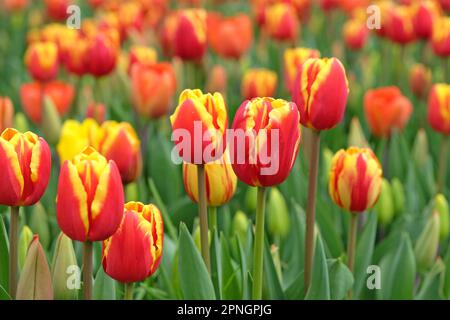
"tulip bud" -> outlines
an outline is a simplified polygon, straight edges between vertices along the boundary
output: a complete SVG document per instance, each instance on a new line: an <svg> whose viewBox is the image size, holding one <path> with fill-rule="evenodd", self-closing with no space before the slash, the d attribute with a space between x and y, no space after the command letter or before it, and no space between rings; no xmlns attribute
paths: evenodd
<svg viewBox="0 0 450 320"><path fill-rule="evenodd" d="M206 51L207 42L206 27L206 11L202 9L182 9L178 14L176 26L173 33L173 40L174 42L173 47L175 55L184 60L201 60Z"/></svg>
<svg viewBox="0 0 450 320"><path fill-rule="evenodd" d="M351 122L350 125L350 129L348 139L348 146L354 146L363 148L364 147L368 147L369 145L364 135L364 132L359 121L357 117L354 117Z"/></svg>
<svg viewBox="0 0 450 320"><path fill-rule="evenodd" d="M33 206L31 216L30 223L30 227L34 233L39 235L40 242L44 248L48 248L51 241L51 236L49 227L48 223L48 219L46 211L42 203L38 202Z"/></svg>
<svg viewBox="0 0 450 320"><path fill-rule="evenodd" d="M265 69L251 69L246 71L242 79L241 90L242 95L245 99L249 100L258 97L273 97L275 94L277 83L277 76L275 72Z"/></svg>
<svg viewBox="0 0 450 320"><path fill-rule="evenodd" d="M137 64L148 66L150 66L156 63L157 61L157 53L155 49L148 47L136 45L133 45L130 50L129 54L128 73L131 74L131 71L134 65Z"/></svg>
<svg viewBox="0 0 450 320"><path fill-rule="evenodd" d="M239 210L235 213L233 220L233 228L234 232L239 238L241 242L242 243L246 243L247 235L248 228L250 224L250 222L246 215L243 211Z"/></svg>
<svg viewBox="0 0 450 320"><path fill-rule="evenodd" d="M66 19L68 15L67 10L72 0L44 0L46 7L47 14L50 18L55 20L62 21Z"/></svg>
<svg viewBox="0 0 450 320"><path fill-rule="evenodd" d="M450 110L450 84L439 83L434 85L431 90L428 101L428 121L431 127L436 131L446 135L450 135L450 118L448 115L448 110Z"/></svg>
<svg viewBox="0 0 450 320"><path fill-rule="evenodd" d="M58 55L58 49L55 43L51 42L35 42L29 46L26 52L25 57L25 63L30 73L35 80L43 82L47 81L52 80L57 76L59 66Z"/></svg>
<svg viewBox="0 0 450 320"><path fill-rule="evenodd" d="M0 132L3 132L6 128L13 127L14 108L11 101L8 97L0 97Z"/></svg>
<svg viewBox="0 0 450 320"><path fill-rule="evenodd" d="M26 116L21 112L17 112L14 117L14 127L20 132L24 132L29 131L29 125Z"/></svg>
<svg viewBox="0 0 450 320"><path fill-rule="evenodd" d="M33 237L33 233L29 227L25 225L22 229L21 233L20 234L18 248L18 254L19 270L22 270L23 266L24 266L27 252L28 248Z"/></svg>
<svg viewBox="0 0 450 320"><path fill-rule="evenodd" d="M321 53L317 50L307 48L303 48L299 47L300 48L290 48L285 50L284 55L284 65L285 83L288 90L290 93L294 87L295 81L298 71L306 60L310 58L319 58Z"/></svg>
<svg viewBox="0 0 450 320"><path fill-rule="evenodd" d="M114 234L120 224L123 214L124 196L122 183L119 171L114 161L108 161L92 148L88 147L71 161L66 160L61 167L58 183L56 206L58 224L63 232L72 239L84 242L104 240Z"/></svg>
<svg viewBox="0 0 450 320"><path fill-rule="evenodd" d="M386 34L392 41L401 45L405 45L415 40L416 36L414 31L413 20L413 16L414 12L412 7L400 5L397 5L392 7L389 11L385 27Z"/></svg>
<svg viewBox="0 0 450 320"><path fill-rule="evenodd" d="M383 178L382 180L380 196L376 205L374 209L378 214L378 220L381 225L385 226L389 224L392 220L394 216L394 209L395 211L393 196L390 184L387 180Z"/></svg>
<svg viewBox="0 0 450 320"><path fill-rule="evenodd" d="M414 251L416 259L417 267L420 272L424 272L432 266L436 257L439 244L440 223L439 218L439 212L434 211L428 220L426 224L415 245Z"/></svg>
<svg viewBox="0 0 450 320"><path fill-rule="evenodd" d="M414 143L413 147L412 154L413 159L418 166L419 167L423 167L426 163L429 156L429 146L426 131L422 128L420 128L417 133Z"/></svg>
<svg viewBox="0 0 450 320"><path fill-rule="evenodd" d="M56 144L59 139L62 125L61 123L61 119L55 106L53 102L50 97L44 96L44 105L42 118L42 122L41 126L43 134L47 141L52 145Z"/></svg>
<svg viewBox="0 0 450 320"><path fill-rule="evenodd" d="M225 95L227 90L227 81L228 77L226 71L224 67L220 65L216 65L210 70L208 80L206 86L206 91L210 93L216 92L220 92L223 95Z"/></svg>
<svg viewBox="0 0 450 320"><path fill-rule="evenodd" d="M276 188L271 188L269 195L267 212L268 216L268 230L272 235L282 237L280 238L284 238L289 234L291 224L290 220L289 211L287 205L283 196L280 191Z"/></svg>
<svg viewBox="0 0 450 320"><path fill-rule="evenodd" d="M257 204L257 188L255 187L249 186L247 189L245 196L245 200L246 208L248 212L255 212Z"/></svg>
<svg viewBox="0 0 450 320"><path fill-rule="evenodd" d="M301 124L315 130L325 130L333 128L342 120L345 110L349 91L348 82L343 65L337 58L324 59L314 58L306 61L298 72L294 88L292 92L293 100L296 104L300 112L300 120Z"/></svg>
<svg viewBox="0 0 450 320"><path fill-rule="evenodd" d="M284 41L288 41L295 42L297 38L300 27L297 15L293 6L288 3L282 3L280 2L267 6L264 13L265 20L264 21L264 30L273 38L277 40Z"/></svg>
<svg viewBox="0 0 450 320"><path fill-rule="evenodd" d="M400 214L400 213L404 212L405 208L406 199L405 192L403 185L398 178L394 177L391 182L391 187L394 203L394 210L396 214Z"/></svg>
<svg viewBox="0 0 450 320"><path fill-rule="evenodd" d="M39 242L39 238L36 234L29 246L24 265L19 279L16 297L17 300L53 300L53 292L51 276L45 253Z"/></svg>
<svg viewBox="0 0 450 320"><path fill-rule="evenodd" d="M68 278L72 267L77 267L77 260L71 239L66 236L61 232L57 239L54 251L51 270L54 295L55 299L62 300L73 300L77 299L78 291L76 288L69 288L68 283Z"/></svg>
<svg viewBox="0 0 450 320"><path fill-rule="evenodd" d="M440 228L439 237L441 241L445 239L448 236L449 232L449 206L447 201L444 195L442 194L437 194L434 201L433 211L437 212L439 214Z"/></svg>
<svg viewBox="0 0 450 320"><path fill-rule="evenodd" d="M97 123L101 124L105 121L106 109L105 105L102 103L97 103L93 102L88 105L86 112L86 118L90 118L94 119Z"/></svg>
<svg viewBox="0 0 450 320"><path fill-rule="evenodd" d="M415 34L419 37L423 39L427 39L431 38L433 30L433 22L440 17L440 9L436 2L428 0L422 1L416 5L413 20Z"/></svg>
<svg viewBox="0 0 450 320"><path fill-rule="evenodd" d="M433 24L433 30L431 42L434 53L439 56L444 58L450 56L450 17L442 17L436 18Z"/></svg>
<svg viewBox="0 0 450 320"><path fill-rule="evenodd" d="M432 74L430 69L425 66L421 64L416 64L411 67L410 72L410 82L409 82L411 90L417 98L422 98L428 95L428 92L432 82Z"/></svg>
<svg viewBox="0 0 450 320"><path fill-rule="evenodd" d="M119 35L116 29L110 29L109 33L102 32L98 32L93 36L88 39L86 50L83 56L84 58L83 62L86 68L86 71L96 77L104 76L110 74L115 69L119 53L118 46L119 48Z"/></svg>
<svg viewBox="0 0 450 320"><path fill-rule="evenodd" d="M358 50L362 49L365 45L369 34L369 30L366 25L365 21L357 18L353 18L348 20L344 25L343 30L343 34L346 45L352 50Z"/></svg>
<svg viewBox="0 0 450 320"><path fill-rule="evenodd" d="M0 172L0 204L10 206L27 206L35 204L43 195L47 187L50 175L51 165L51 153L47 142L32 132L20 133L16 129L8 128L0 136L0 166L2 169Z"/></svg>
<svg viewBox="0 0 450 320"><path fill-rule="evenodd" d="M338 206L351 212L362 212L373 207L377 201L380 195L382 182L382 167L372 150L367 148L350 147L349 149L339 151L334 155L331 166L329 182L329 192L332 199Z"/></svg>

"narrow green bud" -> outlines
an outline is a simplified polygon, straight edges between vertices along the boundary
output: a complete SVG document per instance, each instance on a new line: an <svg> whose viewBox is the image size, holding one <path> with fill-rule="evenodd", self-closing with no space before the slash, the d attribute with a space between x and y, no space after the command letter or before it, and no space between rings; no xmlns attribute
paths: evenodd
<svg viewBox="0 0 450 320"><path fill-rule="evenodd" d="M435 260L437 253L439 242L440 225L439 218L439 213L436 211L434 211L427 222L415 245L414 251L416 259L417 267L420 272L423 272L429 269L433 264Z"/></svg>
<svg viewBox="0 0 450 320"><path fill-rule="evenodd" d="M20 132L25 132L29 131L29 126L28 121L25 115L21 112L16 112L14 118L14 127Z"/></svg>
<svg viewBox="0 0 450 320"><path fill-rule="evenodd" d="M134 182L127 184L125 187L125 191L126 201L136 201L136 199L139 199L139 191L138 184L135 182Z"/></svg>
<svg viewBox="0 0 450 320"><path fill-rule="evenodd" d="M289 213L287 205L283 196L281 192L276 188L274 187L270 189L267 210L267 217L268 229L271 234L283 238L287 236L290 230L290 225L291 225Z"/></svg>
<svg viewBox="0 0 450 320"><path fill-rule="evenodd" d="M391 187L388 181L383 178L381 188L381 193L377 203L374 208L378 215L378 219L381 224L385 226L389 224L392 220L394 216L394 202Z"/></svg>
<svg viewBox="0 0 450 320"><path fill-rule="evenodd" d="M19 270L23 270L22 269L24 265L27 252L28 248L33 237L33 233L29 227L25 225L22 229L19 239L18 250Z"/></svg>
<svg viewBox="0 0 450 320"><path fill-rule="evenodd" d="M359 121L357 117L355 117L351 120L349 133L348 138L348 146L364 147L368 147L368 143L365 137L364 132Z"/></svg>
<svg viewBox="0 0 450 320"><path fill-rule="evenodd" d="M37 202L34 206L32 210L30 221L30 227L34 233L39 235L40 242L44 248L48 248L49 244L50 244L51 238L48 222L47 214L45 209L41 202Z"/></svg>
<svg viewBox="0 0 450 320"><path fill-rule="evenodd" d="M422 127L417 133L414 143L412 151L412 155L415 162L418 166L424 166L428 158L429 152L429 146L427 136L425 131Z"/></svg>
<svg viewBox="0 0 450 320"><path fill-rule="evenodd" d="M248 187L246 193L245 198L245 202L247 211L252 213L256 211L257 201L257 188L255 187Z"/></svg>
<svg viewBox="0 0 450 320"><path fill-rule="evenodd" d="M44 99L44 105L42 117L42 122L41 129L45 138L51 145L55 145L59 140L62 125L60 116L53 102L49 97L45 96Z"/></svg>
<svg viewBox="0 0 450 320"><path fill-rule="evenodd" d="M439 237L441 241L445 239L448 236L449 232L449 207L448 202L443 194L438 194L435 198L433 210L438 212L439 215L440 229Z"/></svg>
<svg viewBox="0 0 450 320"><path fill-rule="evenodd" d="M246 238L248 228L250 223L248 218L244 212L240 210L238 210L235 214L233 220L233 228L234 232L239 238L242 243L245 243L247 236Z"/></svg>
<svg viewBox="0 0 450 320"><path fill-rule="evenodd" d="M391 184L391 188L394 202L395 214L400 214L404 212L405 208L406 199L405 192L403 185L398 178L397 179L396 177L392 179Z"/></svg>

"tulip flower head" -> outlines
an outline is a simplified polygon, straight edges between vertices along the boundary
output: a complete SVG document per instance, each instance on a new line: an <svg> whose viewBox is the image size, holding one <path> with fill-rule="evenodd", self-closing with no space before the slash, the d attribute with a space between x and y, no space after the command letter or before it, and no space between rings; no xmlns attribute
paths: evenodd
<svg viewBox="0 0 450 320"><path fill-rule="evenodd" d="M161 260L163 248L164 229L162 216L159 209L153 204L145 205L139 202L127 202L124 207L124 213L122 222L116 232L108 239L103 242L102 257L102 263L105 273L114 279L123 283L143 281L154 273L157 269Z"/></svg>
<svg viewBox="0 0 450 320"><path fill-rule="evenodd" d="M450 84L438 83L433 86L430 92L428 102L428 121L431 127L438 132L446 135L450 135Z"/></svg>
<svg viewBox="0 0 450 320"><path fill-rule="evenodd" d="M435 54L441 57L446 57L450 56L450 17L442 17L435 20L433 27L432 41L432 46Z"/></svg>
<svg viewBox="0 0 450 320"><path fill-rule="evenodd" d="M133 45L135 46L132 46L129 52L129 60L128 73L132 73L131 72L132 69L135 64L142 64L148 66L150 66L157 62L157 53L154 49L149 47L143 46Z"/></svg>
<svg viewBox="0 0 450 320"><path fill-rule="evenodd" d="M208 93L204 94L199 89L191 90L187 89L181 93L178 106L170 118L173 131L172 138L175 142L176 153L186 162L197 164L204 164L219 159L222 155L226 146L226 129L228 125L228 121L226 108L224 100L221 94L217 92L213 94Z"/></svg>
<svg viewBox="0 0 450 320"><path fill-rule="evenodd" d="M300 48L290 48L285 50L284 55L284 65L285 81L287 89L291 92L294 87L296 76L298 71L301 67L304 62L310 58L320 58L320 52L314 49L304 48L298 47Z"/></svg>
<svg viewBox="0 0 450 320"><path fill-rule="evenodd" d="M184 60L201 60L206 51L207 40L206 27L206 11L202 9L183 9L178 14L178 20L173 36L174 45L173 43L174 54Z"/></svg>
<svg viewBox="0 0 450 320"><path fill-rule="evenodd" d="M37 42L30 45L27 50L25 56L25 63L30 73L35 80L43 82L47 81L52 80L57 76L59 66L58 55L58 49L56 44L52 42Z"/></svg>
<svg viewBox="0 0 450 320"><path fill-rule="evenodd" d="M416 5L413 20L414 30L417 36L423 39L428 39L432 36L433 28L433 24L435 20L439 18L441 13L438 5L435 1L427 0L426 1L422 1Z"/></svg>
<svg viewBox="0 0 450 320"><path fill-rule="evenodd" d="M387 21L385 26L386 34L392 41L401 45L405 45L415 40L416 38L413 21L414 13L414 8L407 6L397 5L392 8L389 12L387 17Z"/></svg>
<svg viewBox="0 0 450 320"><path fill-rule="evenodd" d="M96 77L104 76L110 74L115 68L117 63L119 51L118 49L119 43L119 35L116 29L111 29L107 32L97 32L94 36L88 37L88 41L84 57L84 62L87 72Z"/></svg>
<svg viewBox="0 0 450 320"><path fill-rule="evenodd" d="M411 91L419 98L423 98L427 95L431 85L432 81L432 75L431 70L426 67L425 65L421 64L414 64L410 70L410 77L409 82Z"/></svg>
<svg viewBox="0 0 450 320"><path fill-rule="evenodd" d="M295 104L280 99L276 100L272 98L256 98L242 102L237 112L233 124L233 136L230 140L230 150L233 169L239 179L249 185L254 186L272 186L282 183L288 176L294 164L297 154L301 137L301 132L299 122L299 114Z"/></svg>
<svg viewBox="0 0 450 320"><path fill-rule="evenodd" d="M336 58L313 58L307 60L302 66L297 75L295 86L292 92L293 100L296 104L300 112L300 120L302 125L318 131L331 129L337 125L342 119L345 111L349 90L348 82L344 68L341 62Z"/></svg>
<svg viewBox="0 0 450 320"><path fill-rule="evenodd" d="M244 99L248 100L259 97L270 97L274 95L276 90L277 84L277 74L269 69L251 69L246 71L242 79L241 90L242 95Z"/></svg>
<svg viewBox="0 0 450 320"><path fill-rule="evenodd" d="M359 19L355 18L347 21L344 25L343 30L343 34L345 42L348 47L353 50L358 50L364 47L364 46L367 41L368 35L369 35L369 31L364 20Z"/></svg>
<svg viewBox="0 0 450 320"><path fill-rule="evenodd" d="M291 4L287 3L280 2L268 6L265 10L264 15L265 16L264 29L271 37L277 40L284 41L288 41L295 42L300 28L300 26L295 8Z"/></svg>
<svg viewBox="0 0 450 320"><path fill-rule="evenodd" d="M362 212L373 207L377 201L381 193L382 175L382 167L372 150L365 148L350 147L349 149L338 151L333 157L330 171L329 184L329 192L332 199L339 207L351 212Z"/></svg>
<svg viewBox="0 0 450 320"><path fill-rule="evenodd" d="M119 226L123 215L124 196L122 183L119 171L114 161L108 161L92 147L88 147L71 161L65 161L61 168L58 184L56 206L58 224L63 232L72 239L84 242L89 241L103 241L113 235Z"/></svg>
<svg viewBox="0 0 450 320"><path fill-rule="evenodd" d="M49 181L51 166L51 154L50 149L46 141L32 132L20 133L16 130L11 128L6 128L0 136L0 175L0 204L10 206L27 206L32 205L39 201L46 189Z"/></svg>
<svg viewBox="0 0 450 320"><path fill-rule="evenodd" d="M2 132L7 128L12 127L14 114L14 108L11 101L8 97L1 97L0 95L0 132Z"/></svg>

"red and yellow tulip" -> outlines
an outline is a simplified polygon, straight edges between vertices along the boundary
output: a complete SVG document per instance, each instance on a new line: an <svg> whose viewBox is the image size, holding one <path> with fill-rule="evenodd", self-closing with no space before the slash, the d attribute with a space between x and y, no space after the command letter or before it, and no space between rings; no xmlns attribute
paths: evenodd
<svg viewBox="0 0 450 320"><path fill-rule="evenodd" d="M119 34L117 30L112 28L107 31L97 31L94 36L88 37L86 50L84 53L84 64L88 73L89 73L96 77L104 76L110 74L115 68L117 63L119 52L118 48L119 46Z"/></svg>
<svg viewBox="0 0 450 320"><path fill-rule="evenodd" d="M99 241L107 239L115 233L121 222L123 215L124 198L122 182L119 171L114 161L108 161L93 148L88 147L71 161L67 160L62 165L59 178L56 203L57 221L62 231L71 239L84 242L89 241Z"/></svg>
<svg viewBox="0 0 450 320"><path fill-rule="evenodd" d="M418 37L423 39L427 39L431 38L433 31L433 24L436 19L440 17L441 12L438 4L435 1L428 0L422 1L415 6L415 10L413 20L413 24L415 33Z"/></svg>
<svg viewBox="0 0 450 320"><path fill-rule="evenodd" d="M436 19L433 26L433 32L431 41L433 50L435 54L442 57L446 57L450 56L450 17L441 17Z"/></svg>
<svg viewBox="0 0 450 320"><path fill-rule="evenodd" d="M422 64L414 64L410 70L410 77L409 82L411 91L419 98L422 98L428 95L429 90L432 82L432 75L431 70Z"/></svg>
<svg viewBox="0 0 450 320"><path fill-rule="evenodd" d="M329 183L329 192L332 199L339 207L351 212L362 212L373 207L377 201L381 191L382 175L382 170L381 165L371 149L365 148L350 147L349 149L338 151L333 157L331 165Z"/></svg>
<svg viewBox="0 0 450 320"><path fill-rule="evenodd" d="M241 86L241 92L244 99L249 100L258 97L270 97L274 95L276 90L277 84L277 74L271 70L259 68L260 69L251 69L247 70L243 76Z"/></svg>
<svg viewBox="0 0 450 320"><path fill-rule="evenodd" d="M297 15L295 9L292 5L288 3L283 3L281 2L270 5L265 9L264 16L264 29L268 35L277 40L284 41L288 41L295 42L297 38L300 27Z"/></svg>
<svg viewBox="0 0 450 320"><path fill-rule="evenodd" d="M401 45L405 45L415 40L416 38L413 21L414 12L414 8L407 6L397 5L388 11L387 20L384 26L387 35L390 40Z"/></svg>
<svg viewBox="0 0 450 320"><path fill-rule="evenodd" d="M343 34L345 42L348 47L353 50L358 50L363 48L367 40L369 34L369 30L366 26L366 22L358 18L348 19L344 25L343 30Z"/></svg>
<svg viewBox="0 0 450 320"><path fill-rule="evenodd" d="M44 82L46 81L53 80L57 75L59 67L59 63L58 48L55 43L46 41L32 43L30 46L29 46L25 54L25 63L30 73L35 80Z"/></svg>
<svg viewBox="0 0 450 320"><path fill-rule="evenodd" d="M432 86L430 93L428 103L428 121L431 127L436 131L446 135L450 135L450 84L439 83Z"/></svg>
<svg viewBox="0 0 450 320"><path fill-rule="evenodd" d="M286 88L291 92L294 86L295 80L298 72L304 62L310 58L320 58L320 53L318 50L298 47L299 48L290 48L285 50L284 55L284 68L285 80Z"/></svg>
<svg viewBox="0 0 450 320"><path fill-rule="evenodd" d="M130 48L129 54L128 73L131 73L132 69L135 64L139 64L147 66L151 66L157 62L157 52L153 48L139 45L135 45Z"/></svg>
<svg viewBox="0 0 450 320"><path fill-rule="evenodd" d="M11 128L6 128L0 136L0 175L0 204L10 206L27 206L32 205L39 201L46 189L50 178L51 162L51 151L46 141L32 132L20 133L16 130Z"/></svg>
<svg viewBox="0 0 450 320"><path fill-rule="evenodd" d="M47 15L52 19L57 20L64 20L68 17L67 9L70 4L72 4L72 0L44 0L44 2L46 6Z"/></svg>
<svg viewBox="0 0 450 320"><path fill-rule="evenodd" d="M174 54L184 60L201 60L206 51L207 40L206 25L206 11L202 9L185 9L179 11L177 18L177 25L174 31L173 37L174 45L173 43Z"/></svg>
<svg viewBox="0 0 450 320"><path fill-rule="evenodd" d="M14 108L12 103L10 99L7 97L1 97L0 95L0 132L2 132L7 128L12 127L13 123L14 112Z"/></svg>

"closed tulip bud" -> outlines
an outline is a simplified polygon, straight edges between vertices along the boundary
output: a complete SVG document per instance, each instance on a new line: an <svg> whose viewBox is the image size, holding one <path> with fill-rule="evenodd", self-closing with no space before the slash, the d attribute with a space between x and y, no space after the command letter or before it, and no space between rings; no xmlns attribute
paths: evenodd
<svg viewBox="0 0 450 320"><path fill-rule="evenodd" d="M442 57L446 57L450 56L450 17L441 17L436 19L435 20L433 26L433 33L431 39L432 47L435 54Z"/></svg>
<svg viewBox="0 0 450 320"><path fill-rule="evenodd" d="M250 223L248 218L244 212L240 210L238 210L235 214L233 220L233 229L234 233L238 236L241 242L242 243L246 243L247 233Z"/></svg>
<svg viewBox="0 0 450 320"><path fill-rule="evenodd" d="M20 133L16 129L8 128L0 136L0 166L2 169L0 172L0 204L10 206L27 206L35 204L43 195L47 187L50 175L51 165L51 154L50 149L46 141L32 132Z"/></svg>
<svg viewBox="0 0 450 320"><path fill-rule="evenodd" d="M224 99L220 93L216 93L212 94L208 93L204 94L199 89L191 90L186 89L181 93L178 106L170 118L175 142L176 152L185 162L197 164L204 164L219 159L225 150L226 142L226 130L228 126L227 112Z"/></svg>
<svg viewBox="0 0 450 320"><path fill-rule="evenodd" d="M137 180L141 173L142 169L142 159L140 141L133 127L129 123L125 122L107 121L101 127L102 133L102 137L99 143L98 149L101 154L109 160L114 161L118 168L123 182L125 184Z"/></svg>
<svg viewBox="0 0 450 320"><path fill-rule="evenodd" d="M70 288L68 284L71 268L78 267L74 248L71 239L62 233L60 233L56 241L53 257L51 269L52 281L54 293L54 298L58 300L73 300L77 299L78 291L76 288Z"/></svg>
<svg viewBox="0 0 450 320"><path fill-rule="evenodd" d="M414 143L413 147L412 154L413 159L418 166L419 167L421 167L425 165L429 156L429 146L426 131L422 128L420 128L417 133Z"/></svg>
<svg viewBox="0 0 450 320"><path fill-rule="evenodd" d="M133 105L135 110L142 116L155 119L163 116L168 113L171 107L173 98L176 91L176 79L174 70L171 64L167 63L158 63L151 66L135 65L131 73L131 85Z"/></svg>
<svg viewBox="0 0 450 320"><path fill-rule="evenodd" d="M232 197L236 191L237 179L230 163L229 151L225 151L224 155L218 160L205 164L206 186L207 205L215 207L220 206L228 202ZM183 163L183 180L185 189L191 200L197 203L198 201L198 195L197 166L189 163Z"/></svg>
<svg viewBox="0 0 450 320"><path fill-rule="evenodd" d="M440 17L440 9L436 2L429 0L419 2L414 9L413 24L415 33L418 37L423 39L427 39L431 38L433 30L433 24L436 19Z"/></svg>
<svg viewBox="0 0 450 320"><path fill-rule="evenodd" d="M52 145L56 144L59 138L62 125L60 116L53 102L50 97L44 96L44 104L42 117L41 130L44 136L48 142Z"/></svg>
<svg viewBox="0 0 450 320"><path fill-rule="evenodd" d="M259 97L271 97L275 95L277 84L277 77L276 73L270 70L266 69L251 69L246 71L242 79L241 88L241 92L244 99L248 100Z"/></svg>
<svg viewBox="0 0 450 320"><path fill-rule="evenodd" d="M425 66L421 64L414 64L410 70L410 77L409 82L411 91L413 92L416 97L421 98L427 96L432 82L432 74L430 69Z"/></svg>
<svg viewBox="0 0 450 320"><path fill-rule="evenodd" d="M277 40L284 41L288 41L295 42L297 38L300 29L300 25L298 19L295 9L291 4L287 3L276 3L266 7L264 14L265 18L264 23L264 29L270 37Z"/></svg>
<svg viewBox="0 0 450 320"><path fill-rule="evenodd" d="M86 112L86 118L90 118L94 119L97 123L101 124L105 121L106 115L106 108L104 104L100 103L93 102L88 105Z"/></svg>
<svg viewBox="0 0 450 320"><path fill-rule="evenodd" d="M450 108L450 84L439 83L434 85L431 89L428 100L428 121L431 127L436 131L446 135L450 134L450 115L448 111Z"/></svg>
<svg viewBox="0 0 450 320"><path fill-rule="evenodd" d="M245 200L246 208L248 212L255 212L257 205L257 188L249 186L247 189L245 196Z"/></svg>
<svg viewBox="0 0 450 320"><path fill-rule="evenodd" d="M209 14L207 20L207 30L208 40L213 50L219 55L225 58L239 59L248 50L251 44L253 36L253 31L250 18L244 14L239 14L235 16L225 18L218 14Z"/></svg>
<svg viewBox="0 0 450 320"><path fill-rule="evenodd" d="M228 78L227 73L224 67L220 65L214 65L208 74L208 80L206 86L206 91L210 93L216 92L220 92L224 96L227 90L227 83Z"/></svg>
<svg viewBox="0 0 450 320"><path fill-rule="evenodd" d="M251 186L265 187L280 184L287 178L295 162L301 138L301 129L299 123L299 113L294 103L279 99L267 98L256 98L252 100L244 101L238 109L233 122L233 128L234 132L231 143L235 150L230 150L233 169L240 180ZM245 139L246 143L239 142L241 138Z"/></svg>
<svg viewBox="0 0 450 320"><path fill-rule="evenodd" d="M39 242L39 238L36 234L29 246L25 262L19 279L16 296L16 300L53 300L53 292L51 275L46 257L45 252Z"/></svg>
<svg viewBox="0 0 450 320"><path fill-rule="evenodd" d="M67 10L72 1L70 0L45 0L46 9L47 11L47 15L52 19L61 21L66 19L68 15Z"/></svg>
<svg viewBox="0 0 450 320"><path fill-rule="evenodd" d="M28 248L33 237L33 233L29 227L25 225L22 229L22 230L19 237L18 252L18 260L19 270L23 270L22 269L24 265Z"/></svg>
<svg viewBox="0 0 450 320"><path fill-rule="evenodd" d="M35 80L45 82L54 79L57 75L59 66L58 55L58 49L55 43L51 42L37 42L31 44L28 48L25 55L25 63L30 73Z"/></svg>
<svg viewBox="0 0 450 320"><path fill-rule="evenodd" d="M93 36L89 38L84 56L84 64L88 73L89 73L96 77L100 77L108 75L115 69L119 54L119 35L117 30L111 29L107 35L105 32L98 32Z"/></svg>
<svg viewBox="0 0 450 320"><path fill-rule="evenodd" d="M392 86L390 87L385 87L367 91L364 97L364 108L366 119L373 134L378 137L385 137L390 136L393 130L402 130L408 122L412 112L412 104L400 91L397 87Z"/></svg>
<svg viewBox="0 0 450 320"><path fill-rule="evenodd" d="M385 226L389 224L392 220L394 216L395 210L393 196L391 187L388 181L383 177L381 187L381 192L377 203L374 208L378 215L378 220L381 225Z"/></svg>
<svg viewBox="0 0 450 320"><path fill-rule="evenodd" d="M361 148L351 147L346 150L341 150L336 153L333 158L330 171L329 186L329 192L332 199L339 207L351 212L362 212L373 207L377 201L381 193L382 177L382 167L372 150L367 148Z"/></svg>
<svg viewBox="0 0 450 320"><path fill-rule="evenodd" d="M51 236L50 232L49 223L46 211L43 205L39 202L32 207L32 211L30 221L30 227L32 231L33 229L34 234L38 234L41 243L44 248L48 248L51 242Z"/></svg>
<svg viewBox="0 0 450 320"><path fill-rule="evenodd" d="M178 19L176 27L173 34L173 42L174 40L173 49L175 55L184 60L201 60L206 52L207 41L206 26L206 11L202 9L184 9L179 11L177 18Z"/></svg>
<svg viewBox="0 0 450 320"><path fill-rule="evenodd" d="M350 129L348 139L348 146L353 146L362 148L364 147L368 147L369 145L364 135L364 133L360 123L357 117L354 117L351 122L350 125Z"/></svg>
<svg viewBox="0 0 450 320"><path fill-rule="evenodd" d="M29 131L29 125L26 116L21 112L17 112L14 117L14 127L20 132L24 132Z"/></svg>
<svg viewBox="0 0 450 320"><path fill-rule="evenodd" d="M390 40L401 45L405 45L415 40L416 39L416 35L414 31L413 19L414 13L413 8L408 6L397 5L392 8L389 12L387 17L387 21L385 27L386 33Z"/></svg>
<svg viewBox="0 0 450 320"><path fill-rule="evenodd" d="M289 48L284 51L284 71L286 87L290 93L294 87L295 81L298 71L306 60L310 58L320 58L320 53L318 50L298 47L299 48Z"/></svg>
<svg viewBox="0 0 450 320"><path fill-rule="evenodd" d="M130 75L132 69L135 64L139 64L143 65L150 66L156 63L157 61L157 54L156 50L150 47L143 46L137 45L133 45L135 46L132 46L129 52L128 72Z"/></svg>
<svg viewBox="0 0 450 320"><path fill-rule="evenodd" d="M65 115L70 108L72 102L75 94L73 86L59 81L53 81L45 84L37 83L38 82L23 84L20 89L20 93L21 101L24 111L31 120L37 125L41 125L44 111L44 97L48 97L53 103L61 117Z"/></svg>
<svg viewBox="0 0 450 320"><path fill-rule="evenodd" d="M14 110L14 108L11 101L8 97L1 97L0 95L0 132L3 132L5 129L13 126Z"/></svg>
<svg viewBox="0 0 450 320"><path fill-rule="evenodd" d="M436 258L439 244L440 223L439 218L439 212L434 211L428 220L414 247L414 251L416 259L417 267L419 272L424 272L430 268L433 264Z"/></svg>
<svg viewBox="0 0 450 320"><path fill-rule="evenodd" d="M358 50L362 49L365 45L368 39L369 31L366 25L366 21L355 18L346 21L343 28L343 34L345 42L348 47L353 50Z"/></svg>
<svg viewBox="0 0 450 320"><path fill-rule="evenodd" d="M337 125L342 119L345 111L349 90L348 82L344 68L341 62L336 58L326 58L322 59L316 58L306 60L298 72L294 88L292 92L293 100L297 105L300 112L300 120L302 125L318 131L331 129Z"/></svg>
<svg viewBox="0 0 450 320"><path fill-rule="evenodd" d="M276 188L271 188L268 199L267 217L268 219L268 229L271 234L283 238L287 236L290 230L291 225L288 207L284 198L280 191Z"/></svg>
<svg viewBox="0 0 450 320"><path fill-rule="evenodd" d="M392 194L394 202L394 206L395 212L396 214L400 214L404 212L405 208L406 198L405 191L403 185L398 178L393 178L391 182L391 186Z"/></svg>
<svg viewBox="0 0 450 320"><path fill-rule="evenodd" d="M26 8L29 4L29 0L4 0L3 3L4 6L6 10L11 11L20 11Z"/></svg>
<svg viewBox="0 0 450 320"><path fill-rule="evenodd" d="M113 235L119 226L123 215L124 196L122 183L119 171L114 161L108 161L92 148L88 147L71 161L67 160L62 165L59 177L56 202L57 220L62 231L73 240L84 241L97 241L104 240Z"/></svg>
<svg viewBox="0 0 450 320"><path fill-rule="evenodd" d="M102 259L102 263L105 273L114 279L123 283L143 281L154 273L157 269L161 260L163 249L164 228L162 216L159 209L154 204L144 205L139 202L128 202L124 208L124 212L123 219L116 233L108 239L103 242Z"/></svg>
<svg viewBox="0 0 450 320"><path fill-rule="evenodd" d="M449 207L448 202L443 194L437 194L434 201L433 211L435 211L439 214L440 228L439 237L440 241L445 240L449 233Z"/></svg>

